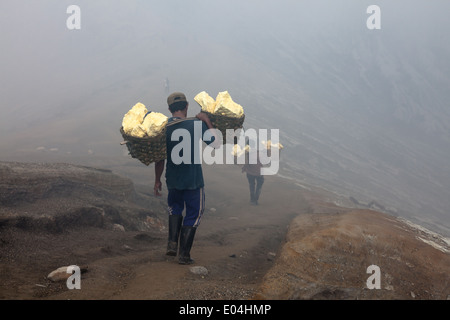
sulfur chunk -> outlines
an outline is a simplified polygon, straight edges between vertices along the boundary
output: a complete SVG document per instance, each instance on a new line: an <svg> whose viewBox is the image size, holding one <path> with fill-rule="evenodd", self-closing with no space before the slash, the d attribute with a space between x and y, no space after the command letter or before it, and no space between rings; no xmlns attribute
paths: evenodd
<svg viewBox="0 0 450 320"><path fill-rule="evenodd" d="M147 108L141 103L138 103L132 107L125 115L122 122L123 131L128 135L135 137L141 138L150 137L154 137L160 134L166 126L168 119L166 116L161 113L155 112L148 112Z"/></svg>
<svg viewBox="0 0 450 320"><path fill-rule="evenodd" d="M123 129L126 134L139 137L142 133L139 126L143 121L145 115L148 111L146 107L142 103L138 103L132 107L124 116L122 121L122 125Z"/></svg>
<svg viewBox="0 0 450 320"><path fill-rule="evenodd" d="M269 150L273 147L274 148L283 149L284 147L281 143L273 144L272 143L270 139L269 141L265 142L267 141L261 141L261 142L264 146L265 148Z"/></svg>
<svg viewBox="0 0 450 320"><path fill-rule="evenodd" d="M220 92L217 96L215 100L211 97L204 91L203 91L196 95L194 99L201 107L203 111L218 115L235 118L240 118L244 115L244 111L242 106L234 102L231 97L227 91Z"/></svg>
<svg viewBox="0 0 450 320"><path fill-rule="evenodd" d="M161 113L157 112L150 112L145 118L143 122L140 126L148 137L154 137L160 134L164 129L168 121L168 117Z"/></svg>
<svg viewBox="0 0 450 320"><path fill-rule="evenodd" d="M242 106L234 102L228 92L229 91L225 91L219 93L216 98L215 104L215 108L214 113L230 117L240 118L244 113Z"/></svg>
<svg viewBox="0 0 450 320"><path fill-rule="evenodd" d="M231 154L236 157L239 157L243 155L244 153L248 153L250 150L250 148L247 144L243 149L237 144L235 144L232 149Z"/></svg>
<svg viewBox="0 0 450 320"><path fill-rule="evenodd" d="M143 138L147 136L146 131L144 127L140 124L139 124L130 131L129 135L133 136L134 137Z"/></svg>
<svg viewBox="0 0 450 320"><path fill-rule="evenodd" d="M213 113L215 108L216 101L204 91L202 91L194 97L194 100L201 106L202 110L211 113Z"/></svg>

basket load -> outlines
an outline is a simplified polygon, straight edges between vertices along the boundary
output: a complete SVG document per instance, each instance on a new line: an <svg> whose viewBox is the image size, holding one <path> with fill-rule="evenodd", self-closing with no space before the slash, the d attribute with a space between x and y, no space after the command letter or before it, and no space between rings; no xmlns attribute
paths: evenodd
<svg viewBox="0 0 450 320"><path fill-rule="evenodd" d="M249 145L247 145L243 148L242 148L237 144L235 144L232 149L231 152L232 155L237 158L240 157L245 154L250 152L250 148Z"/></svg>
<svg viewBox="0 0 450 320"><path fill-rule="evenodd" d="M219 92L215 100L204 91L196 95L194 99L201 107L201 111L208 115L214 127L221 131L225 144L226 136L226 130L231 129L235 130L243 127L245 117L244 110L242 106L233 101L228 91Z"/></svg>
<svg viewBox="0 0 450 320"><path fill-rule="evenodd" d="M124 115L120 131L125 141L124 142L127 146L130 156L139 160L146 165L157 161L166 159L166 140L165 133L166 125L168 121L168 117L161 113L149 111L142 103L137 103Z"/></svg>
<svg viewBox="0 0 450 320"><path fill-rule="evenodd" d="M280 143L272 143L271 140L267 140L269 141L261 141L261 143L267 150L276 149L282 150L285 147Z"/></svg>
<svg viewBox="0 0 450 320"><path fill-rule="evenodd" d="M261 143L262 149L256 149L256 151L261 151L265 150L268 154L269 153L273 150L279 149L278 150L279 153L284 147L281 143L272 143L271 140L266 141L262 140ZM250 148L249 144L244 146L246 147L242 148L237 144L235 144L231 150L231 154L235 157L240 157L246 154L255 149Z"/></svg>

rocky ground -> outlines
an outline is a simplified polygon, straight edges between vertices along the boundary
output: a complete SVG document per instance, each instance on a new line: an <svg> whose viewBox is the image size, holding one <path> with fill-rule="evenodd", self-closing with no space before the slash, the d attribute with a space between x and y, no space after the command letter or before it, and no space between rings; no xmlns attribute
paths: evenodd
<svg viewBox="0 0 450 320"><path fill-rule="evenodd" d="M351 210L341 213L320 213L300 215L294 219L290 226L285 243L275 264L266 275L257 297L263 299L404 299L442 300L450 298L450 280L449 276L450 260L450 243L406 224L394 217L370 210ZM371 277L374 273L373 266L378 267L379 287L375 287L376 279ZM437 249L432 249L427 241L435 243Z"/></svg>
<svg viewBox="0 0 450 320"><path fill-rule="evenodd" d="M149 299L153 300L216 299L446 299L449 294L450 248L445 238L426 232L392 216L369 210L348 209L334 204L330 194L316 192L277 177L267 176L259 206L251 206L248 201L247 181L238 168L225 166L205 169L207 206L191 252L196 262L193 266L180 266L174 258L165 256L167 232L166 224L165 197L157 198L151 195L151 185L140 186L107 170L64 164L0 163L0 299L18 299L46 300L63 299ZM81 290L68 290L65 281L53 282L47 277L51 271L66 265L82 266ZM368 265L379 265L381 272L381 289L369 290L366 285Z"/></svg>

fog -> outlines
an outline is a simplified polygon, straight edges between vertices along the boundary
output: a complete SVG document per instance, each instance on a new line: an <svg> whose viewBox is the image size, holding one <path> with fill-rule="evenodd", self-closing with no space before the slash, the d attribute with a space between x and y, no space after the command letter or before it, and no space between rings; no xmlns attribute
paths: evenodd
<svg viewBox="0 0 450 320"><path fill-rule="evenodd" d="M3 0L0 4L1 49L0 54L0 161L61 161L108 167L113 169L133 165L151 173L151 169L130 158L119 144L122 140L119 131L123 115L138 101L151 110L167 113L166 96L173 91L183 91L190 101L190 116L200 110L193 97L202 90L214 97L220 91L228 90L234 100L244 107L246 115L245 128L279 128L283 150L279 175L297 179L299 184L319 186L363 203L375 201L389 212L403 216L445 233L450 233L450 105L450 30L447 19L450 5L448 1L257 1L123 1ZM379 5L381 29L369 30L366 23L371 14L366 12L369 5ZM72 14L65 11L74 4L80 7L80 29L69 30L65 24Z"/></svg>

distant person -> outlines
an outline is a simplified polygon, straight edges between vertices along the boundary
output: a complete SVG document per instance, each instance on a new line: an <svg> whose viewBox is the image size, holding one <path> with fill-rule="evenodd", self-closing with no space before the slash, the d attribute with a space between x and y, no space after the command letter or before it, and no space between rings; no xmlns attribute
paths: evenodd
<svg viewBox="0 0 450 320"><path fill-rule="evenodd" d="M169 79L166 77L164 81L164 83L165 93L168 94L170 92Z"/></svg>
<svg viewBox="0 0 450 320"><path fill-rule="evenodd" d="M261 192L264 181L264 177L261 173L261 168L263 167L260 161L259 154L257 150L255 150L255 144L251 139L248 143L249 149L248 153L246 153L246 160L242 170L243 174L245 172L248 180L250 191L250 203L253 205L258 205L258 202Z"/></svg>
<svg viewBox="0 0 450 320"><path fill-rule="evenodd" d="M198 113L195 118L187 118L188 102L184 94L179 92L174 92L166 99L172 116L168 121L166 132L167 160L166 171L165 175L168 192L169 230L168 235L167 255L176 257L179 246L179 264L191 264L195 261L190 258L190 252L197 228L204 212L205 202L204 183L201 163L194 163L194 155L200 151L201 143L194 141L194 137L198 137L194 133L195 124L201 121L202 141L206 131L213 128L211 121L205 113ZM172 158L172 150L181 141L171 141L172 133L178 129L184 129L188 131L190 135L191 156L190 163L185 163L175 164ZM155 163L155 177L154 192L156 196L161 196L160 192L162 188L161 177L164 170L165 159ZM208 145L218 138L213 130L213 136L211 141L205 141ZM182 216L185 206L186 208L185 217Z"/></svg>

